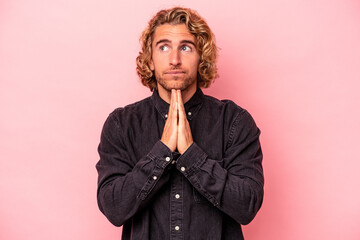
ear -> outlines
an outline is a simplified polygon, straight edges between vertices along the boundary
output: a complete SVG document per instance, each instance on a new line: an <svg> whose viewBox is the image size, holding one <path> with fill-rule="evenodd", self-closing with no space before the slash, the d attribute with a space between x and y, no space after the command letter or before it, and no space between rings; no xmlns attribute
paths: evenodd
<svg viewBox="0 0 360 240"><path fill-rule="evenodd" d="M154 71L154 66L152 58L149 63L149 66L152 71Z"/></svg>

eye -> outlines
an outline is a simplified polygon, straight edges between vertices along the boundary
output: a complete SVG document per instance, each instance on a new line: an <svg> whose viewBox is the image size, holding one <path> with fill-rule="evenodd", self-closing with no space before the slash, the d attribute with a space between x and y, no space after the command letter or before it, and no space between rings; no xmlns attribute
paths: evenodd
<svg viewBox="0 0 360 240"><path fill-rule="evenodd" d="M163 51L167 51L169 49L167 45L162 45L164 46L160 46L160 50Z"/></svg>
<svg viewBox="0 0 360 240"><path fill-rule="evenodd" d="M193 49L189 46L185 45L181 47L181 50L187 52L191 51Z"/></svg>

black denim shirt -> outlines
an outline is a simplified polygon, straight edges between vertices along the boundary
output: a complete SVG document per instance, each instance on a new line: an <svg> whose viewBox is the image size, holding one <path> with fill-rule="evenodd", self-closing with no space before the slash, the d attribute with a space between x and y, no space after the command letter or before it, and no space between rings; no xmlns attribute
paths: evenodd
<svg viewBox="0 0 360 240"><path fill-rule="evenodd" d="M97 197L99 207L110 222L117 226L123 225L122 239L163 239L192 239L197 240L206 239L244 239L240 224L247 224L254 218L262 203L264 182L262 166L262 154L259 139L260 131L249 113L228 99L220 101L212 97L204 95L199 88L185 105L185 109L192 133L194 142L182 155L176 152L172 152L160 140L170 105L160 98L156 90L152 96L141 101L113 111L107 119L104 125L98 150L100 159L96 166L99 175Z"/></svg>

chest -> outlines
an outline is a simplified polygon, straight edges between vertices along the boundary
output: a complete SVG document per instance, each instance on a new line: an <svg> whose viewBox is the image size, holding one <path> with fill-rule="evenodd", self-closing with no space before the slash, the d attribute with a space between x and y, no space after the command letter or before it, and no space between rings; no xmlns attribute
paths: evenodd
<svg viewBox="0 0 360 240"><path fill-rule="evenodd" d="M161 139L166 120L159 114L152 114L152 115L134 119L128 127L125 138L128 144L128 151L135 159L139 159L147 154L151 150L155 143ZM199 115L188 119L194 142L212 159L222 159L226 140L225 124L222 118L203 115Z"/></svg>

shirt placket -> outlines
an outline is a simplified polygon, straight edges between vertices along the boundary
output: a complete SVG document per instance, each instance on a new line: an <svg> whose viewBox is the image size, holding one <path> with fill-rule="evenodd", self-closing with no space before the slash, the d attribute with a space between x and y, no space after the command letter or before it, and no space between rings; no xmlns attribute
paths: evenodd
<svg viewBox="0 0 360 240"><path fill-rule="evenodd" d="M183 177L180 173L176 172L175 171L172 180L171 178L170 203L170 239L174 240L183 239Z"/></svg>

